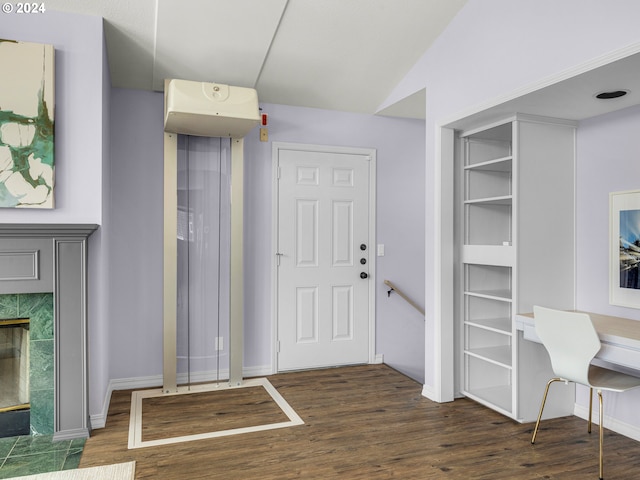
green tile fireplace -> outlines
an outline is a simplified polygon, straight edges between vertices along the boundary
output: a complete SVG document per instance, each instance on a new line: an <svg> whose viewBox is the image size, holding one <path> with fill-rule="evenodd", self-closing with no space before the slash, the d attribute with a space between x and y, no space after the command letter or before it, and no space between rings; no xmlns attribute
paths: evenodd
<svg viewBox="0 0 640 480"><path fill-rule="evenodd" d="M0 294L0 320L27 318L31 321L29 326L30 334L29 345L30 357L29 379L30 413L30 430L32 435L53 435L54 429L54 306L52 293L26 293L24 294Z"/></svg>

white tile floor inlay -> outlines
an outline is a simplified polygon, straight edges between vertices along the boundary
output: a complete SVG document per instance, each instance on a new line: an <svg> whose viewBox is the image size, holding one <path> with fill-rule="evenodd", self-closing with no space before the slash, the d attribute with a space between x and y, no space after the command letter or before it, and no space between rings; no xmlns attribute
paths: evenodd
<svg viewBox="0 0 640 480"><path fill-rule="evenodd" d="M266 378L246 379L241 385L233 386L226 384L210 384L187 387L179 387L176 393L163 393L162 389L156 389L136 391L132 392L128 449L163 445L210 438L220 437L287 427L304 424L304 422ZM212 391L221 391L226 389L247 388L247 387L263 386L290 421L263 425L238 428L193 435L146 441L142 441L142 401L146 398L153 398L168 395L184 395Z"/></svg>

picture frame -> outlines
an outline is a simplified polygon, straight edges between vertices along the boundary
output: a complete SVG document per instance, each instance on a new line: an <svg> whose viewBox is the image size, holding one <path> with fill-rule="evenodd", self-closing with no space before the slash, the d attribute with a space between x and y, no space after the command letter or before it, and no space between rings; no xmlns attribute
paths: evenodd
<svg viewBox="0 0 640 480"><path fill-rule="evenodd" d="M609 216L610 230L610 281L609 304L640 309L640 189L610 193L610 212Z"/></svg>

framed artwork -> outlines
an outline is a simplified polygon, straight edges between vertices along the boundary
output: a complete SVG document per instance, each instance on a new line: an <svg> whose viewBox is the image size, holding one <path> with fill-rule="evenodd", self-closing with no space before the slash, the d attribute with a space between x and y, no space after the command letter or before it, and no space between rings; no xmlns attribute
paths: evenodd
<svg viewBox="0 0 640 480"><path fill-rule="evenodd" d="M640 308L640 280L639 276L640 258L640 190L616 192L610 194L610 304L634 308Z"/></svg>
<svg viewBox="0 0 640 480"><path fill-rule="evenodd" d="M0 77L0 207L9 208L54 208L54 49L52 45L48 45L0 39L0 63L2 70Z"/></svg>

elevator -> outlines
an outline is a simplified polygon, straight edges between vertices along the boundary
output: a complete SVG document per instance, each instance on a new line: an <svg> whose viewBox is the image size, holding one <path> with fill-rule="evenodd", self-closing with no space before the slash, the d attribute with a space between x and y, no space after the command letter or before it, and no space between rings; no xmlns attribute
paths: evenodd
<svg viewBox="0 0 640 480"><path fill-rule="evenodd" d="M132 391L128 445L130 449L170 444L300 425L304 422L266 378L243 379L243 333L244 136L259 123L257 96L254 90L215 84L172 80L165 83L163 278L163 388ZM241 398L254 398L256 394L261 396L260 405L268 405L271 413L268 421L255 417L253 402ZM229 418L230 401L236 414L231 423L220 422L221 418Z"/></svg>
<svg viewBox="0 0 640 480"><path fill-rule="evenodd" d="M165 393L176 392L178 384L227 379L230 385L242 384L243 350L243 234L244 135L258 124L259 112L256 90L211 83L171 80L165 83L164 183L163 294L163 389Z"/></svg>

